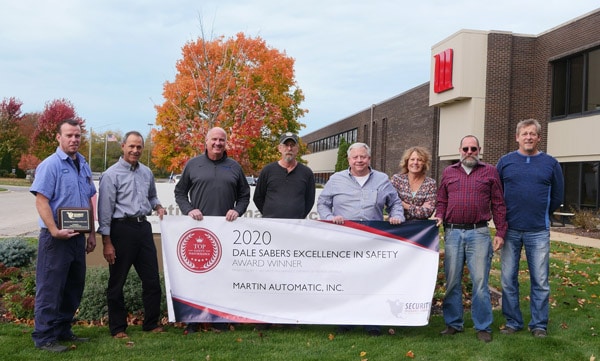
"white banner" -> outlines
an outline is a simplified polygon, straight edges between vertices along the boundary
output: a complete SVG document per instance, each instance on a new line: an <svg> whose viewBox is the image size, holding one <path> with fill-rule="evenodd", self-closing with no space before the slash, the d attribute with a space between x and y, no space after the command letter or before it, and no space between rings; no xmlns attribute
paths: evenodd
<svg viewBox="0 0 600 361"><path fill-rule="evenodd" d="M308 220L238 218L235 222L228 222L222 217L206 217L201 222L182 216L165 216L161 224L163 259L170 321L193 322L273 323L278 324L410 325L417 326L428 324L438 268L438 231L434 221L407 222L397 227L385 222L348 222L344 225L337 225L327 222Z"/></svg>

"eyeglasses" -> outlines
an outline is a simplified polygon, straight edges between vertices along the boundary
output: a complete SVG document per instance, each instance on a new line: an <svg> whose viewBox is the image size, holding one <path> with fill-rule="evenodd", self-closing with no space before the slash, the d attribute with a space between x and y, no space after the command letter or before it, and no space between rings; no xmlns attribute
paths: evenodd
<svg viewBox="0 0 600 361"><path fill-rule="evenodd" d="M472 146L470 148L468 147L464 147L463 146L462 151L466 153L469 151L469 148L471 152L476 152L480 149L478 147Z"/></svg>

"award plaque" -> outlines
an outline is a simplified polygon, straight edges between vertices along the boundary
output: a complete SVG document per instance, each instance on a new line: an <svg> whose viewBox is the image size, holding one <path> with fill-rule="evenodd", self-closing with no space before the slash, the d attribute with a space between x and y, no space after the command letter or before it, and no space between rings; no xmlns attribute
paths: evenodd
<svg viewBox="0 0 600 361"><path fill-rule="evenodd" d="M58 208L58 227L61 229L70 229L78 232L87 233L91 232L93 226L91 214L91 209L85 208Z"/></svg>

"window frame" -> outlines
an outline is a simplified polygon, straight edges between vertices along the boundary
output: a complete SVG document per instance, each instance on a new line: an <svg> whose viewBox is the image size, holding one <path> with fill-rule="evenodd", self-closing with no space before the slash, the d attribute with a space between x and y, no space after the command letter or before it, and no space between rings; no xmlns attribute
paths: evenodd
<svg viewBox="0 0 600 361"><path fill-rule="evenodd" d="M600 105L593 109L588 109L589 105L588 102L590 94L590 85L589 80L590 66L594 66L592 70L597 74L600 73L600 62L591 63L589 59L590 54L600 50L600 46L576 53L551 62L551 91L550 120L559 120L586 116L591 114L600 113ZM581 61L581 71L577 71L577 61ZM579 97L578 101L573 97Z"/></svg>

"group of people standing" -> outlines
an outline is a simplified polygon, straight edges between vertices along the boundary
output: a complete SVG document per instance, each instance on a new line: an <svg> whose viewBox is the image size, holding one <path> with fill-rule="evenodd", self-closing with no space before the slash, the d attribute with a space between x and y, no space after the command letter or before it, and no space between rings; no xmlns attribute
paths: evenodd
<svg viewBox="0 0 600 361"><path fill-rule="evenodd" d="M431 165L431 154L424 147L410 147L402 156L400 173L390 177L370 167L371 153L368 144L354 142L347 151L349 168L332 175L316 201L320 219L343 225L345 220L384 220L384 212L392 225L408 220L436 219L438 225L444 225L445 239L444 273L446 277L446 294L443 307L446 328L441 334L452 335L464 330L461 280L465 262L469 270L473 284L472 317L478 340L491 341L492 312L488 284L488 279L493 251L502 250L503 313L507 321L502 333L511 334L524 328L519 305L518 269L521 250L525 247L531 279L531 320L529 327L535 337L545 337L548 318L549 215L559 206L563 196L563 180L560 166L554 158L538 150L541 128L535 119L519 122L516 134L519 149L502 157L495 168L479 160L480 144L474 135L465 136L460 143L461 161L444 169L439 188L434 180L426 175ZM72 119L59 124L56 137L59 145L55 153L39 164L31 191L35 196L41 227L37 261L34 344L40 349L60 353L69 349L59 341L82 342L88 341L71 333L71 322L81 300L85 278L85 252L92 252L96 247L95 230L91 229L86 242L84 233L58 227L57 210L61 207L92 209L92 198L96 193L89 165L79 152L81 125ZM148 167L140 163L145 140L138 131L127 132L121 143L123 156L103 174L100 180L97 212L104 256L109 266L107 297L110 334L116 338L127 338L127 316L122 289L132 265L142 281L144 313L143 330L155 333L164 332L159 323L161 294L157 257L151 226L145 217L155 211L161 220L165 212L157 196L154 176ZM224 129L215 126L206 133L204 154L188 160L174 191L175 200L182 213L200 222L204 216L220 216L231 222L244 214L249 204L251 192L241 165L226 155L227 135ZM315 182L313 172L297 160L299 140L297 135L289 132L282 135L278 143L279 160L269 164L260 172L253 199L263 217L303 219L308 215L315 202ZM381 335L380 326L364 326L370 335ZM487 225L492 219L497 229L493 242ZM196 332L198 324L187 324L185 333Z"/></svg>
<svg viewBox="0 0 600 361"><path fill-rule="evenodd" d="M492 341L491 326L493 319L488 280L493 252L500 250L501 264L502 310L506 323L500 332L509 335L524 329L524 320L520 310L519 281L519 264L522 251L524 247L530 278L530 301L531 319L527 327L534 337L546 337L549 317L549 279L550 217L562 202L564 191L564 181L560 165L556 159L538 149L541 138L541 126L536 119L526 119L517 124L515 138L519 148L501 157L495 167L478 160L481 149L478 138L469 134L461 140L459 148L461 158L459 162L444 169L438 191L435 217L438 225L444 225L444 271L446 279L446 291L443 307L443 311L446 327L441 333L445 335L454 335L464 331L464 325L461 281L465 263L469 271L472 284L471 314L477 338L485 342ZM493 220L496 232L492 242L487 223Z"/></svg>

